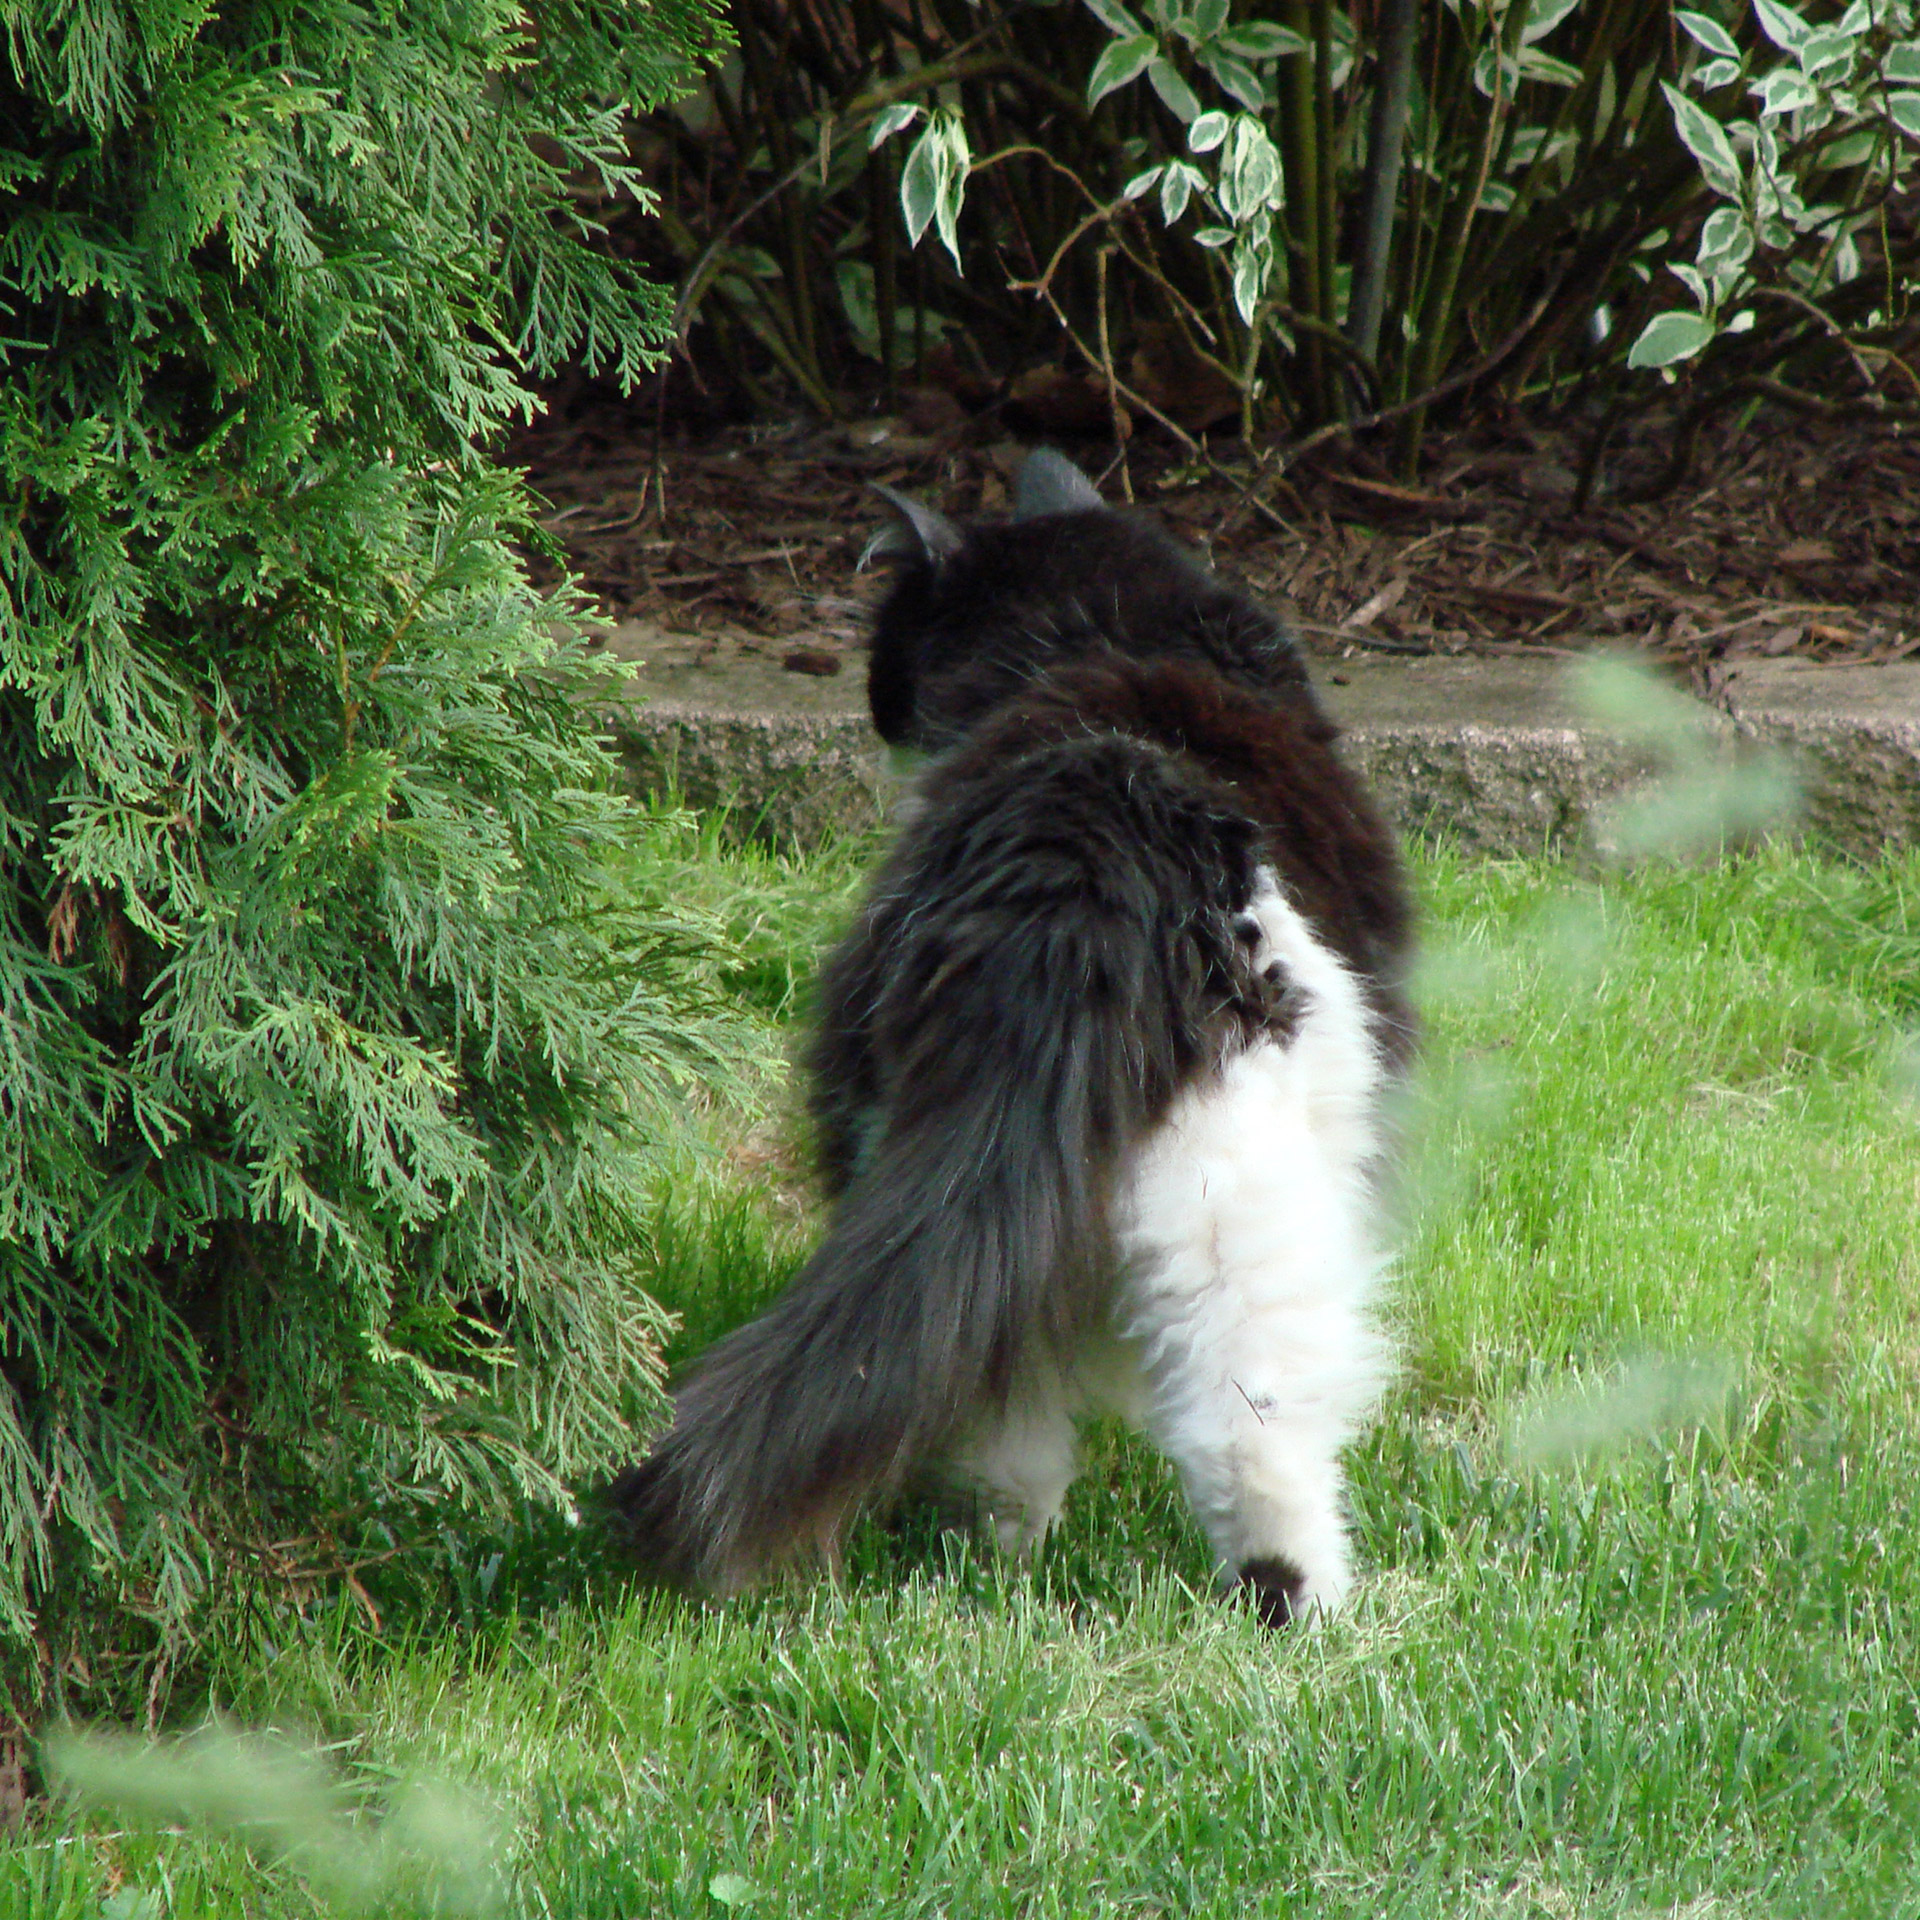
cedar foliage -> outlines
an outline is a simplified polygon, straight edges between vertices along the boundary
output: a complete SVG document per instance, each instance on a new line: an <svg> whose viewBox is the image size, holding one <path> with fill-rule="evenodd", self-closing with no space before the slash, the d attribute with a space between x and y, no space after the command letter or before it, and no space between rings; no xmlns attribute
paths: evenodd
<svg viewBox="0 0 1920 1920"><path fill-rule="evenodd" d="M626 1455L658 1411L657 1313L642 1289L649 1131L678 1080L721 1065L688 923L630 901L614 879L626 817L584 715L596 673L557 606L533 593L508 542L529 532L521 481L487 465L483 445L529 399L519 380L573 357L631 379L658 355L667 297L592 249L568 177L631 193L621 115L663 101L717 35L708 0L302 0L0 0L0 1417L0 1651L16 1712L156 1679L223 1597L336 1571L445 1508L565 1501L565 1480Z"/></svg>

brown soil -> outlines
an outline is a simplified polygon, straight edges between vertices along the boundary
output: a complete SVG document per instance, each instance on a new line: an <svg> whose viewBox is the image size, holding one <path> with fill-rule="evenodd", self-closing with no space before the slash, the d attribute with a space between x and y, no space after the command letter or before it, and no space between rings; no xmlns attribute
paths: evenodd
<svg viewBox="0 0 1920 1920"><path fill-rule="evenodd" d="M1479 653L1637 648L1708 690L1728 661L1760 653L1869 664L1920 652L1920 443L1874 424L1771 414L1702 439L1684 481L1640 503L1670 451L1657 428L1610 449L1590 505L1574 509L1581 445L1570 435L1508 419L1431 438L1418 484L1403 485L1359 448L1251 484L1237 444L1208 462L1143 437L1108 471L1112 443L1064 443L1114 499L1131 497L1293 619L1312 652ZM839 425L781 421L654 434L651 409L589 381L551 393L548 412L508 447L549 507L542 520L603 615L660 629L659 653L683 659L766 655L799 672L836 673L858 651L876 579L855 566L887 512L866 488L883 481L957 515L999 508L1026 445L991 417L968 416L946 392L920 391L896 414Z"/></svg>

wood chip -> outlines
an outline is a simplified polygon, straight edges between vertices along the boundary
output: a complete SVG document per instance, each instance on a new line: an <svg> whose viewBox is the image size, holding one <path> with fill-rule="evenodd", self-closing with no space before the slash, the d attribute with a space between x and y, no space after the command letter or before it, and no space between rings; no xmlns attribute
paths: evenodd
<svg viewBox="0 0 1920 1920"><path fill-rule="evenodd" d="M1397 575L1349 615L1345 625L1350 628L1366 627L1382 614L1395 607L1404 596L1408 587L1408 579L1403 575Z"/></svg>

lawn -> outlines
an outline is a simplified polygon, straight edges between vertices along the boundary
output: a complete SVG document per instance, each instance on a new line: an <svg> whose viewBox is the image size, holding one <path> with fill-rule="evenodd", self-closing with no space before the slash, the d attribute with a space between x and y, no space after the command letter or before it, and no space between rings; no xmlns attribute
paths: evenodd
<svg viewBox="0 0 1920 1920"><path fill-rule="evenodd" d="M596 1557L588 1528L459 1544L444 1606L369 1622L346 1602L219 1678L222 1712L319 1750L357 1818L344 1828L290 1757L219 1744L134 1768L133 1791L224 1811L227 1827L147 1825L119 1809L65 1812L0 1854L0 1910L34 1920L468 1910L531 1916L784 1915L1920 1916L1920 1553L1913 1520L1920 1452L1920 859L1858 871L1771 851L1711 868L1649 866L1628 874L1424 855L1426 1067L1405 1113L1390 1315L1403 1349L1399 1388L1350 1465L1363 1585L1345 1616L1276 1638L1212 1594L1204 1552L1158 1459L1116 1430L1092 1434L1093 1465L1035 1568L1015 1571L915 1520L862 1532L841 1587L806 1581L716 1611L631 1590ZM662 821L635 871L724 923L734 954L724 978L761 1048L738 1096L710 1103L661 1203L659 1288L694 1349L792 1270L808 1233L782 1049L813 954L851 900L864 850L780 860Z"/></svg>

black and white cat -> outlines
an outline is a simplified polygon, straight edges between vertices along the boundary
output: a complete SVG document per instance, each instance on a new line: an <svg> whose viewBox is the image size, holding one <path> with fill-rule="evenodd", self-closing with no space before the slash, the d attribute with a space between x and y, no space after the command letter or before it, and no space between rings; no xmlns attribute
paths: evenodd
<svg viewBox="0 0 1920 1920"><path fill-rule="evenodd" d="M1380 1262L1374 1223L1383 1093L1410 1053L1408 899L1390 831L1343 763L1293 642L1270 614L1210 575L1144 520L1110 510L1070 462L1038 452L1021 469L1012 516L963 528L896 495L898 576L878 616L868 682L874 722L889 743L931 751L907 818L849 934L825 965L810 1064L832 1219L805 1271L761 1316L714 1345L678 1389L673 1427L610 1494L627 1540L659 1572L725 1593L807 1548L831 1554L853 1513L932 1469L976 1495L1005 1547L1024 1551L1052 1525L1076 1471L1076 1418L1111 1410L1143 1427L1174 1461L1226 1580L1245 1582L1269 1623L1338 1604L1350 1583L1339 1456L1378 1396L1386 1352L1367 1310Z"/></svg>

